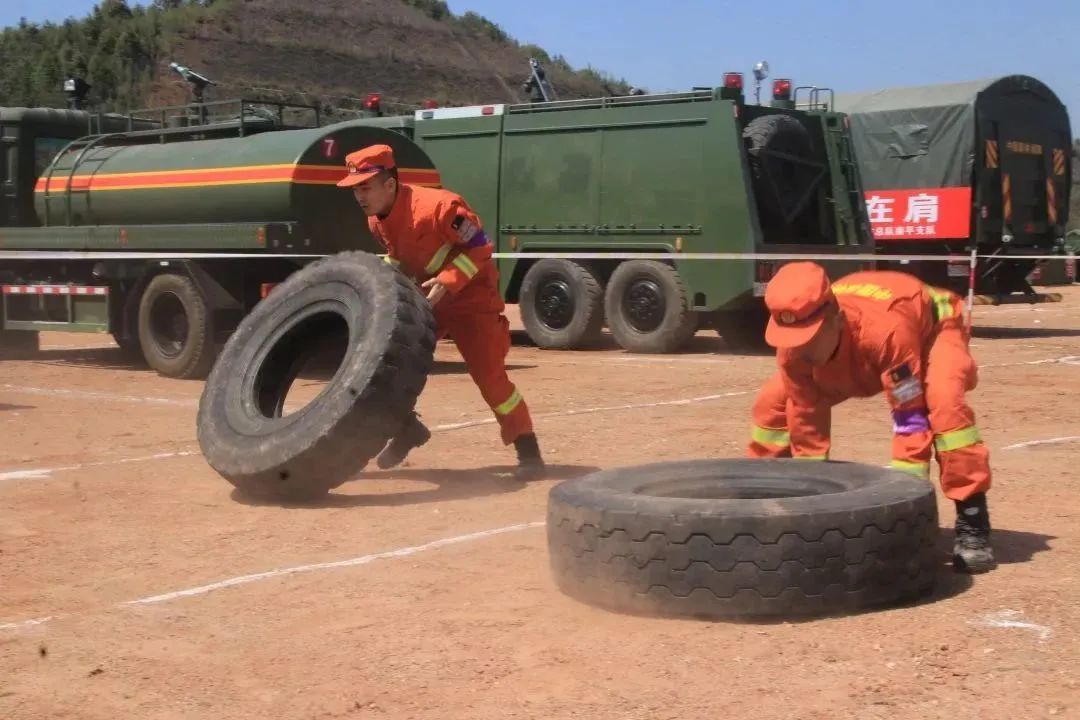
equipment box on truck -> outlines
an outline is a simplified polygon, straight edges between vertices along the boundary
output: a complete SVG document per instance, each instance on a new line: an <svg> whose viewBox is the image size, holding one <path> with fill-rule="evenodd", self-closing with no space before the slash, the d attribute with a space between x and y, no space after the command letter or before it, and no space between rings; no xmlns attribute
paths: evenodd
<svg viewBox="0 0 1080 720"><path fill-rule="evenodd" d="M869 218L879 251L890 254L965 254L973 244L980 254L1007 256L1061 254L1069 212L1072 134L1066 107L1045 84L1029 76L1012 75L991 80L836 95L833 108L848 114L866 194ZM1000 296L1018 292L1034 293L1025 279L1036 265L1036 260L980 258L976 273L976 293ZM900 267L929 281L959 289L968 287L968 263L916 262Z"/></svg>

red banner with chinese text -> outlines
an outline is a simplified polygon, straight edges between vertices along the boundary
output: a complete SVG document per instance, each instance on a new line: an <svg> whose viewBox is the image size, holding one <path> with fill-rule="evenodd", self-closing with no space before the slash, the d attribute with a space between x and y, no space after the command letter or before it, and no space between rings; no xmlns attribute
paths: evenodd
<svg viewBox="0 0 1080 720"><path fill-rule="evenodd" d="M865 196L871 231L876 241L931 241L949 239L960 239L969 237L971 211L971 187L947 187L941 188L866 191Z"/></svg>

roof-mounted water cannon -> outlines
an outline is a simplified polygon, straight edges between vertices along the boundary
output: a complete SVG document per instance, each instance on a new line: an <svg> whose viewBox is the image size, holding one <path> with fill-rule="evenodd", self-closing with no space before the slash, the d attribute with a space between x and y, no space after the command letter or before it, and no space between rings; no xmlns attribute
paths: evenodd
<svg viewBox="0 0 1080 720"><path fill-rule="evenodd" d="M756 63L753 67L753 73L755 80L755 100L756 104L760 105L760 93L761 83L768 77L769 69L768 61L763 60Z"/></svg>
<svg viewBox="0 0 1080 720"><path fill-rule="evenodd" d="M216 85L218 84L205 76L175 62L170 62L169 68L181 75L192 87L192 91L195 102L200 104L204 102L204 94L205 88L209 85Z"/></svg>
<svg viewBox="0 0 1080 720"><path fill-rule="evenodd" d="M530 94L529 101L533 103L557 100L555 92L550 83L546 78L546 73L538 61L534 58L529 58L530 70L530 77L523 85L523 90Z"/></svg>
<svg viewBox="0 0 1080 720"><path fill-rule="evenodd" d="M87 83L82 77L76 76L72 76L65 79L63 85L63 89L66 96L69 109L79 110L83 108L86 96L92 86Z"/></svg>

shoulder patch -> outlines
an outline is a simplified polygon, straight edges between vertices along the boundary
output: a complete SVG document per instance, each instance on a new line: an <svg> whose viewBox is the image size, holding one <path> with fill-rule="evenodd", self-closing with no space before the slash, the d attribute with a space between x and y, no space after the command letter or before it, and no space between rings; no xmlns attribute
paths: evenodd
<svg viewBox="0 0 1080 720"><path fill-rule="evenodd" d="M451 228L455 231L462 243L468 244L480 229L470 221L460 210L455 216L451 224Z"/></svg>

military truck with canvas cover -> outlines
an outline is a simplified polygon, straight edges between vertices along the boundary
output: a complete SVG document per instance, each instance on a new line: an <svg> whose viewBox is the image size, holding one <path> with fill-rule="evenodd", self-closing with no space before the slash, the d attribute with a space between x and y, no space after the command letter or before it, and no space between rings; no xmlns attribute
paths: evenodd
<svg viewBox="0 0 1080 720"><path fill-rule="evenodd" d="M1069 210L1072 135L1067 109L1050 88L1032 76L1012 75L988 80L835 95L833 108L850 116L852 135L865 189L869 218L878 249L889 254L964 254L973 244L981 255L1041 255L1062 253ZM981 259L976 270L976 292L996 295L1032 291L1026 280L1037 261ZM931 281L961 289L968 287L968 263L917 262L898 267Z"/></svg>
<svg viewBox="0 0 1080 720"><path fill-rule="evenodd" d="M519 305L529 335L540 347L584 348L596 341L605 322L619 346L636 352L669 352L679 349L698 328L713 328L736 342L761 341L766 316L760 295L784 254L812 252L836 255L873 252L851 140L843 117L818 103L813 110L795 111L790 80L776 80L771 105L746 104L740 74L728 73L723 86L678 93L417 111L413 138L435 163L444 186L462 194L479 212L497 246L504 296ZM857 261L825 261L836 275L857 269ZM739 256L698 260L693 254L733 254ZM777 254L777 259L753 259L752 253ZM579 259L559 258L568 253L586 255Z"/></svg>

